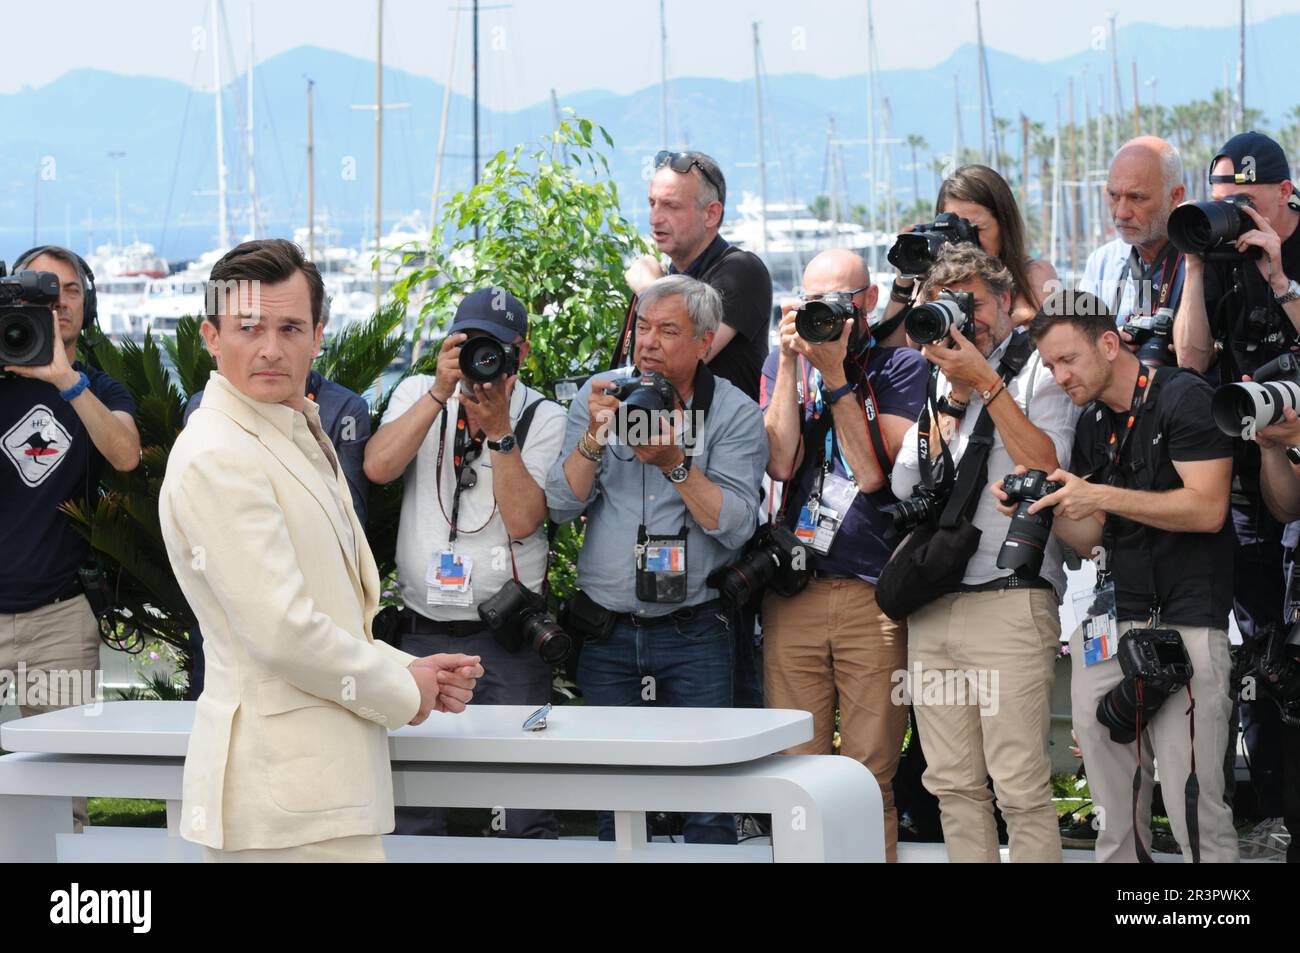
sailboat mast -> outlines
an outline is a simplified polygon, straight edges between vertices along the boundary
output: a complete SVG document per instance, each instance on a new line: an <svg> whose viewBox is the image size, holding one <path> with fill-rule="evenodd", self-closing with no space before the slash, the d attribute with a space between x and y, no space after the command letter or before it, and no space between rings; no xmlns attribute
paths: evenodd
<svg viewBox="0 0 1300 953"><path fill-rule="evenodd" d="M869 164L869 185L867 207L868 214L869 246L869 260L870 272L874 276L878 269L878 245L876 212L877 190L877 153L875 109L876 92L875 87L876 74L874 20L871 0L867 0L868 44L868 142Z"/></svg>
<svg viewBox="0 0 1300 953"><path fill-rule="evenodd" d="M434 178L432 191L430 224L431 230L436 228L447 130L458 35L460 7L455 5L453 12L447 79L445 83L436 156Z"/></svg>
<svg viewBox="0 0 1300 953"><path fill-rule="evenodd" d="M761 211L761 230L760 253L766 260L767 254L768 228L768 212L762 100L759 25L757 21L752 21L757 133L757 155Z"/></svg>
<svg viewBox="0 0 1300 953"><path fill-rule="evenodd" d="M314 141L313 118L313 93L314 81L308 78L307 85L307 207L308 231L308 260L315 260L315 223L314 200Z"/></svg>
<svg viewBox="0 0 1300 953"><path fill-rule="evenodd" d="M661 148L669 148L668 129L668 98L667 35L664 0L659 0L661 85L660 94L661 129Z"/></svg>
<svg viewBox="0 0 1300 953"><path fill-rule="evenodd" d="M216 0L212 6L212 22L215 108L217 168L218 176L218 243L223 251L229 247L227 215L227 169L225 161L224 151L221 58L220 45L220 0Z"/></svg>
<svg viewBox="0 0 1300 953"><path fill-rule="evenodd" d="M975 8L977 24L977 34L978 52L977 56L978 76L977 86L980 103L980 136L982 161L990 166L989 157L987 131L988 130L985 103L985 90L986 84L984 46L979 0L975 0Z"/></svg>
<svg viewBox="0 0 1300 953"><path fill-rule="evenodd" d="M1240 0L1239 9L1239 35L1238 84L1238 132L1245 131L1245 113L1246 107L1244 91L1245 77L1245 57L1246 53L1245 38L1245 0Z"/></svg>
<svg viewBox="0 0 1300 953"><path fill-rule="evenodd" d="M377 0L376 92L375 111L376 115L375 136L376 169L375 180L375 253L376 257L374 290L376 313L380 309L382 302L382 134L383 98L382 80L383 60L383 0Z"/></svg>
<svg viewBox="0 0 1300 953"><path fill-rule="evenodd" d="M252 3L249 7L249 33L247 79L247 147L250 230L250 238L257 238L260 230L259 225L254 156L254 137L255 133L254 114L254 52Z"/></svg>

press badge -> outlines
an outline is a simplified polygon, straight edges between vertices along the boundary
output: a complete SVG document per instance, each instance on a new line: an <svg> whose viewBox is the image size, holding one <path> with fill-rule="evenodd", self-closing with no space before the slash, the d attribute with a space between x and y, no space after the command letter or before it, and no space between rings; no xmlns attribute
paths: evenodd
<svg viewBox="0 0 1300 953"><path fill-rule="evenodd" d="M436 605L467 607L473 604L471 576L472 570L472 557L459 555L448 549L435 554L431 561L426 575L427 593L427 602L431 607Z"/></svg>
<svg viewBox="0 0 1300 953"><path fill-rule="evenodd" d="M1115 590L1113 582L1107 582L1093 590L1076 594L1073 598L1075 617L1081 621L1081 634L1085 666L1091 666L1112 658L1117 650L1119 638Z"/></svg>
<svg viewBox="0 0 1300 953"><path fill-rule="evenodd" d="M858 493L858 488L855 483L835 474L827 474L823 480L815 511L811 516L812 537L810 541L806 540L796 531L796 536L809 545L814 552L824 555L828 553ZM799 520L803 521L803 512Z"/></svg>
<svg viewBox="0 0 1300 953"><path fill-rule="evenodd" d="M636 596L642 601L662 603L680 603L686 599L687 587L686 528L674 535L661 535L639 534L640 540L635 547L636 559Z"/></svg>

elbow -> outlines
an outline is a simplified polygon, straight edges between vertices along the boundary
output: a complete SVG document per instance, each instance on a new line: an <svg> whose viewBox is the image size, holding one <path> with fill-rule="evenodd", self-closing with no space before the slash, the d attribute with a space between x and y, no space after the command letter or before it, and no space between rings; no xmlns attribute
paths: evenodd
<svg viewBox="0 0 1300 953"><path fill-rule="evenodd" d="M1225 494L1210 501L1210 505L1201 508L1203 517L1196 531L1207 534L1219 533L1228 518L1229 510L1229 496Z"/></svg>
<svg viewBox="0 0 1300 953"><path fill-rule="evenodd" d="M128 473L137 469L141 463L142 457L142 452L138 444L131 454L124 454L118 459L112 461L112 465L116 471L123 473Z"/></svg>
<svg viewBox="0 0 1300 953"><path fill-rule="evenodd" d="M389 472L389 468L385 467L377 454L370 453L368 447L364 457L362 469L368 481L376 485L384 485L392 481L397 475Z"/></svg>
<svg viewBox="0 0 1300 953"><path fill-rule="evenodd" d="M766 469L767 475L774 481L784 483L790 481L794 474L794 469L792 465L778 462L774 456L770 459Z"/></svg>
<svg viewBox="0 0 1300 953"><path fill-rule="evenodd" d="M891 485L885 474L881 473L868 478L864 478L858 485L859 491L865 493L874 493L880 491Z"/></svg>

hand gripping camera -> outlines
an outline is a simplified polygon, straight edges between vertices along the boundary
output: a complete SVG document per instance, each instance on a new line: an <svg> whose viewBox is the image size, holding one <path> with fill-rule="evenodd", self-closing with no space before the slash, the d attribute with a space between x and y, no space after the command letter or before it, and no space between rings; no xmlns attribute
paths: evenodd
<svg viewBox="0 0 1300 953"><path fill-rule="evenodd" d="M1159 308L1154 316L1130 316L1119 329L1129 334L1134 342L1138 345L1137 357L1143 364L1158 366L1167 366L1174 362L1169 349L1175 314L1173 308Z"/></svg>
<svg viewBox="0 0 1300 953"><path fill-rule="evenodd" d="M857 309L852 300L852 295L844 293L831 293L803 302L796 313L795 324L798 336L809 343L820 344L838 340L842 334L846 321L856 315Z"/></svg>
<svg viewBox="0 0 1300 953"><path fill-rule="evenodd" d="M613 424L613 434L618 441L629 446L639 446L647 444L658 431L658 421L674 409L677 395L674 386L661 374L653 373L617 379L608 382L613 387L607 387L606 393L623 402Z"/></svg>
<svg viewBox="0 0 1300 953"><path fill-rule="evenodd" d="M461 347L458 364L462 373L469 381L477 383L486 383L515 374L519 369L519 349L516 345L503 343L490 336L479 336L465 341Z"/></svg>
<svg viewBox="0 0 1300 953"><path fill-rule="evenodd" d="M1048 507L1032 514L1028 510L1034 502L1059 490L1062 484L1047 480L1045 471L1031 470L1023 475L1009 475L1004 478L1003 486L1008 502L1016 504L1006 538L999 552L997 563L998 568L1013 569L1018 577L1028 580L1037 578L1041 571L1046 544L1050 535L1053 518L1052 508Z"/></svg>

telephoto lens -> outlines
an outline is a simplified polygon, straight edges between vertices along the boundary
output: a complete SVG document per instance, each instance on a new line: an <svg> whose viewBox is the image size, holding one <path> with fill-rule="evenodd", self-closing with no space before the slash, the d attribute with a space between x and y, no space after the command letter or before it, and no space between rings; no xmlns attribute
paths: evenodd
<svg viewBox="0 0 1300 953"><path fill-rule="evenodd" d="M842 334L846 321L854 316L855 311L850 298L835 296L827 296L804 302L796 313L795 323L798 336L809 343L825 343L838 340Z"/></svg>
<svg viewBox="0 0 1300 953"><path fill-rule="evenodd" d="M511 579L495 595L478 606L478 614L492 631L498 643L512 653L530 645L543 661L556 665L567 657L572 647L572 639L547 612L545 600L542 596L529 590L518 581Z"/></svg>
<svg viewBox="0 0 1300 953"><path fill-rule="evenodd" d="M1218 388L1212 397L1211 410L1215 423L1224 434L1247 439L1255 432L1284 419L1284 408L1290 407L1300 413L1300 359L1291 354L1283 354L1259 368L1254 375L1254 381L1227 384Z"/></svg>
<svg viewBox="0 0 1300 953"><path fill-rule="evenodd" d="M1041 571L1046 545L1050 535L1053 517L1050 506L1032 514L1028 510L1034 502L1061 489L1061 484L1047 480L1045 471L1031 470L1023 475L1010 474L1004 478L1003 486L1008 502L1017 504L1006 538L999 552L997 563L998 568L1013 570L1018 577L1028 580L1037 578Z"/></svg>
<svg viewBox="0 0 1300 953"><path fill-rule="evenodd" d="M1252 218L1241 210L1242 206L1256 207L1247 195L1238 194L1223 200L1190 203L1173 209L1168 222L1168 232L1171 243L1181 252L1214 258L1239 258L1243 256L1235 250L1234 244L1241 235L1256 227Z"/></svg>
<svg viewBox="0 0 1300 953"><path fill-rule="evenodd" d="M923 345L936 343L949 336L953 329L965 334L973 317L974 307L973 293L967 292L954 292L945 290L933 301L913 307L908 313L904 322L907 335L914 342Z"/></svg>
<svg viewBox="0 0 1300 953"><path fill-rule="evenodd" d="M485 383L517 373L519 352L515 345L503 343L490 336L482 336L469 339L462 344L459 359L459 366L464 376L474 382Z"/></svg>
<svg viewBox="0 0 1300 953"><path fill-rule="evenodd" d="M745 546L740 559L711 573L705 581L708 587L718 590L720 601L729 608L744 606L767 589L786 597L795 595L805 586L810 573L807 563L807 552L789 528L777 523L764 523Z"/></svg>
<svg viewBox="0 0 1300 953"><path fill-rule="evenodd" d="M1098 701L1096 715L1099 722L1108 729L1111 740L1118 744L1130 744L1136 740L1139 709L1143 723L1147 724L1171 694L1189 682L1193 674L1193 668L1179 632L1171 629L1142 629L1128 631L1121 637L1117 651L1123 678L1115 687Z"/></svg>

